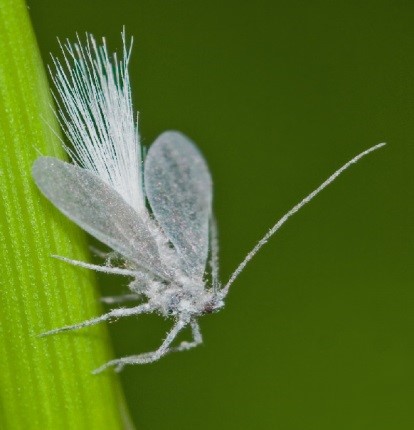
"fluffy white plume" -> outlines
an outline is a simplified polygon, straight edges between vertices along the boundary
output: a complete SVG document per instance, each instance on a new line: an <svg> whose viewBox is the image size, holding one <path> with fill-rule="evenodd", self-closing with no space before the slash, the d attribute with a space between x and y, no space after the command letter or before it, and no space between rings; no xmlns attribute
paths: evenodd
<svg viewBox="0 0 414 430"><path fill-rule="evenodd" d="M117 55L109 56L104 38L102 45L98 45L92 35L86 34L86 44L83 46L78 36L78 43L73 45L68 42L61 46L64 56L64 62L52 57L55 70L50 73L58 92L55 96L58 107L58 117L63 129L73 148L64 147L75 163L93 172L114 189L138 212L144 210L145 204L142 181L142 156L136 121L132 105L128 65L133 40L127 47L125 33L122 33L123 48L122 59L118 60Z"/></svg>

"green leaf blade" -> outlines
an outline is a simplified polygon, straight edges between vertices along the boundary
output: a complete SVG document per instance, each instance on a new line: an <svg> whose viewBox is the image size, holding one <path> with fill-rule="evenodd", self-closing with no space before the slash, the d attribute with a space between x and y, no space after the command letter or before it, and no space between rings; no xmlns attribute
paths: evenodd
<svg viewBox="0 0 414 430"><path fill-rule="evenodd" d="M103 325L78 332L38 339L38 334L53 328L82 321L102 313L95 287L93 275L85 270L68 266L50 257L51 253L87 261L88 253L83 234L44 199L36 188L31 177L31 165L38 154L63 156L58 139L50 129L59 130L51 108L49 88L24 2L19 0L1 0L0 8L0 220L0 428L9 429L73 429L118 429L131 427L117 379L111 371L97 377L91 374L92 370L112 358L107 332Z"/></svg>

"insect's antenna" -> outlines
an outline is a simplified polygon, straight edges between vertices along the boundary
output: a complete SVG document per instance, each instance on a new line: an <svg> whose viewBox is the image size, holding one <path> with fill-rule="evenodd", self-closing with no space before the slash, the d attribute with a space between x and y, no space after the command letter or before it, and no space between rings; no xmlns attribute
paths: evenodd
<svg viewBox="0 0 414 430"><path fill-rule="evenodd" d="M353 164L357 162L362 158L372 152L386 145L384 143L380 143L364 151L349 161L336 171L317 188L297 204L280 219L255 246L248 254L233 273L227 283L220 292L220 295L223 299L227 294L231 285L243 270L247 264L253 257L281 227L285 222L301 208L312 200L315 196L336 179L336 178Z"/></svg>

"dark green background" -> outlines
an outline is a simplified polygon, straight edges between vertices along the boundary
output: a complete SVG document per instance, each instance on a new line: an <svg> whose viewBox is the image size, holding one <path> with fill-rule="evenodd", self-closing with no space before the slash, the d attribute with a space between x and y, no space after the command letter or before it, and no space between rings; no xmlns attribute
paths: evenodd
<svg viewBox="0 0 414 430"><path fill-rule="evenodd" d="M199 1L189 0L69 1L44 0L28 2L43 56L48 61L48 52L58 53L56 37L64 38L88 31L108 38L110 47L119 48L122 24L135 39L131 69L135 108L140 111L140 128L144 144L149 145L158 133L170 128L182 130L197 142L209 162L215 184L215 207L220 229L222 280L226 280L251 247L282 214L354 154L384 140L389 145L358 164L292 219L249 265L233 287L224 311L201 320L205 344L190 352L172 355L153 365L127 368L121 375L130 408L138 429L391 429L414 429L414 230L413 226L414 100L414 3L409 1ZM117 357L153 349L160 343L168 324L153 316L110 325ZM117 279L100 278L102 284L113 284Z"/></svg>

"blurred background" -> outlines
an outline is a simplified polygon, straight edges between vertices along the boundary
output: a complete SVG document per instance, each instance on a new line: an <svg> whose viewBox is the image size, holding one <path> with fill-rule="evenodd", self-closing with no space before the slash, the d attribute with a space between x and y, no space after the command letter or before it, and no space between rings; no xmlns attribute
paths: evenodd
<svg viewBox="0 0 414 430"><path fill-rule="evenodd" d="M27 1L44 60L49 63L49 52L60 54L56 38L74 38L76 32L105 36L111 49L119 51L122 25L135 39L130 67L135 108L140 111L140 130L145 146L166 129L179 129L196 141L209 163L215 184L215 209L220 231L222 281L226 281L241 260L274 222L348 159L372 145L386 140L388 146L361 161L295 216L251 262L233 286L224 311L201 318L204 345L194 350L169 356L153 365L128 367L120 375L136 429L377 429L412 429L414 425L414 223L414 3L407 1L261 1L119 0ZM116 357L156 349L171 323L156 317L141 317L109 325ZM104 295L125 290L125 279L101 276L99 280Z"/></svg>

